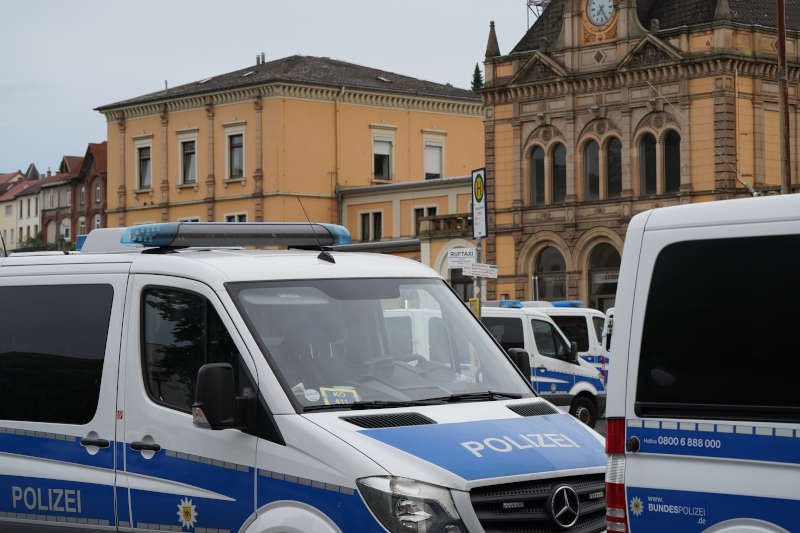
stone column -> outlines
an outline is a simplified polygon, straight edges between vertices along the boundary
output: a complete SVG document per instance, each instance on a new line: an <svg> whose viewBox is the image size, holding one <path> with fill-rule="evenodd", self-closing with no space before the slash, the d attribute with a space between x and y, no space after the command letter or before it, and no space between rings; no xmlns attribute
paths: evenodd
<svg viewBox="0 0 800 533"><path fill-rule="evenodd" d="M521 135L521 121L517 118L512 123L514 153L513 170L513 195L512 206L515 210L521 208L523 204L522 197L522 159L524 156ZM515 107L519 107L515 103Z"/></svg>
<svg viewBox="0 0 800 533"><path fill-rule="evenodd" d="M754 181L756 190L760 186L764 185L766 180L765 157L765 123L764 102L757 95L753 103L754 123ZM760 87L760 83L756 80L755 84Z"/></svg>
<svg viewBox="0 0 800 533"><path fill-rule="evenodd" d="M127 197L126 186L126 159L125 155L126 137L126 123L124 115L119 120L118 124L119 132L119 174L120 180L117 192L118 196L118 225L124 227L126 224L126 201ZM78 199L73 189L71 202L74 207ZM76 231L77 227L73 226L70 230L73 235Z"/></svg>
<svg viewBox="0 0 800 533"><path fill-rule="evenodd" d="M664 184L665 177L664 176L664 137L658 137L656 145L656 194L659 195L663 194L665 189Z"/></svg>
<svg viewBox="0 0 800 533"><path fill-rule="evenodd" d="M264 218L263 215L263 143L262 124L263 106L262 99L257 88L253 91L254 107L256 113L256 137L255 141L256 145L256 168L254 172L254 179L255 189L254 193L255 201L255 221L262 222Z"/></svg>
<svg viewBox="0 0 800 533"><path fill-rule="evenodd" d="M681 90L682 96L680 102L680 116L676 117L680 125L680 149L681 159L680 186L679 190L681 196L687 196L686 201L688 204L689 199L688 197L692 189L691 178L691 135L690 112L690 101L688 95L688 80L681 81ZM681 203L685 203L682 198Z"/></svg>
<svg viewBox="0 0 800 533"><path fill-rule="evenodd" d="M169 119L166 104L161 104L160 108L161 130L161 170L160 197L159 206L161 209L161 222L169 222L169 192L168 169L168 127Z"/></svg>
<svg viewBox="0 0 800 533"><path fill-rule="evenodd" d="M574 111L570 111L566 119L566 147L567 152L566 163L566 171L567 193L566 199L567 203L571 203L577 201L577 188L575 167L576 161L576 151L575 146L576 142L575 123L575 118ZM571 109L574 109L574 102L571 102L572 106Z"/></svg>
<svg viewBox="0 0 800 533"><path fill-rule="evenodd" d="M736 161L735 94L733 90L733 81L732 76L719 76L715 81L714 106L715 167L715 194L717 199L726 199L730 197L736 187Z"/></svg>
<svg viewBox="0 0 800 533"><path fill-rule="evenodd" d="M214 138L215 134L214 125L214 106L210 96L205 98L205 105L207 116L208 143L207 147L208 155L208 173L206 179L206 195L205 199L207 211L206 215L207 221L211 222L215 221L214 209L215 197L214 151Z"/></svg>
<svg viewBox="0 0 800 533"><path fill-rule="evenodd" d="M622 132L621 171L622 185L621 198L631 198L633 194L632 169L632 158L636 150L632 150L632 143L634 142L631 121L631 109L627 107L622 110Z"/></svg>

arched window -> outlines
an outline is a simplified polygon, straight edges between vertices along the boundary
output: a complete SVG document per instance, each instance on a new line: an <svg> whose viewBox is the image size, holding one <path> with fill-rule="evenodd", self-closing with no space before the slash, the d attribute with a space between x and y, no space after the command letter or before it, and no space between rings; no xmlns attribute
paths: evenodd
<svg viewBox="0 0 800 533"><path fill-rule="evenodd" d="M102 201L102 189L100 184L99 183L95 185L95 200L94 200L96 204L100 204Z"/></svg>
<svg viewBox="0 0 800 533"><path fill-rule="evenodd" d="M641 183L641 195L647 195L656 194L657 190L657 174L656 151L656 139L652 134L646 133L642 138L640 142L639 155L639 159Z"/></svg>
<svg viewBox="0 0 800 533"><path fill-rule="evenodd" d="M102 227L102 224L101 215L98 213L94 215L93 220L93 224L92 228L94 229L98 229Z"/></svg>
<svg viewBox="0 0 800 533"><path fill-rule="evenodd" d="M670 130L665 138L664 149L664 168L665 192L670 193L678 192L680 187L680 169L681 165L680 144L681 141L680 136L676 131Z"/></svg>
<svg viewBox="0 0 800 533"><path fill-rule="evenodd" d="M589 256L590 296L591 307L604 311L609 308L614 306L621 259L619 253L613 245L606 243L601 243L593 248Z"/></svg>
<svg viewBox="0 0 800 533"><path fill-rule="evenodd" d="M617 137L612 137L606 145L606 168L607 172L606 189L606 198L620 198L622 187L622 146L621 142Z"/></svg>
<svg viewBox="0 0 800 533"><path fill-rule="evenodd" d="M564 259L561 253L554 247L548 246L540 252L535 263L535 268L533 297L537 300L562 300L566 298L566 267Z"/></svg>
<svg viewBox="0 0 800 533"><path fill-rule="evenodd" d="M566 149L563 144L559 144L553 149L552 162L552 190L553 198L552 202L556 204L564 203L566 200Z"/></svg>
<svg viewBox="0 0 800 533"><path fill-rule="evenodd" d="M541 147L536 146L531 153L530 172L530 205L545 205L545 171L544 162L545 156L544 151Z"/></svg>
<svg viewBox="0 0 800 533"><path fill-rule="evenodd" d="M591 140L584 146L584 158L583 162L584 174L584 200L599 200L599 147L597 141Z"/></svg>

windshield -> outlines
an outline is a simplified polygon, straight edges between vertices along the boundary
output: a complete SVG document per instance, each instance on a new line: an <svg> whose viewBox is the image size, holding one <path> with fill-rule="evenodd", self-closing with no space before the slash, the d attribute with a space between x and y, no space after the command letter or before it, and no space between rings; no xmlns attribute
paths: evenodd
<svg viewBox="0 0 800 533"><path fill-rule="evenodd" d="M272 282L229 283L229 290L253 335L290 396L303 408L360 402L407 402L447 396L492 391L531 396L531 390L495 343L441 279L333 279Z"/></svg>

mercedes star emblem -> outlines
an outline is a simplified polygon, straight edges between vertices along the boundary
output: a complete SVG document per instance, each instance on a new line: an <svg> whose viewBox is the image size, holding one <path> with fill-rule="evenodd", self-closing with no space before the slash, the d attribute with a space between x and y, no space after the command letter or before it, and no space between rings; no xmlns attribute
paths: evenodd
<svg viewBox="0 0 800 533"><path fill-rule="evenodd" d="M548 502L548 510L551 518L558 527L565 530L570 528L577 523L579 516L579 498L576 491L571 487L567 485L559 485L553 492Z"/></svg>

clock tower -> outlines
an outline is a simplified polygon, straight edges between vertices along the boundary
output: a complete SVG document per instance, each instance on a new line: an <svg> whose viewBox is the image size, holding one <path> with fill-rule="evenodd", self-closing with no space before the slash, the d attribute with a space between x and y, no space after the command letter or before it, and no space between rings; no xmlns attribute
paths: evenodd
<svg viewBox="0 0 800 533"><path fill-rule="evenodd" d="M603 43L613 41L617 38L618 10L617 5L619 0L581 0L580 6L581 8L579 15L581 30L579 36L579 44L583 46Z"/></svg>

